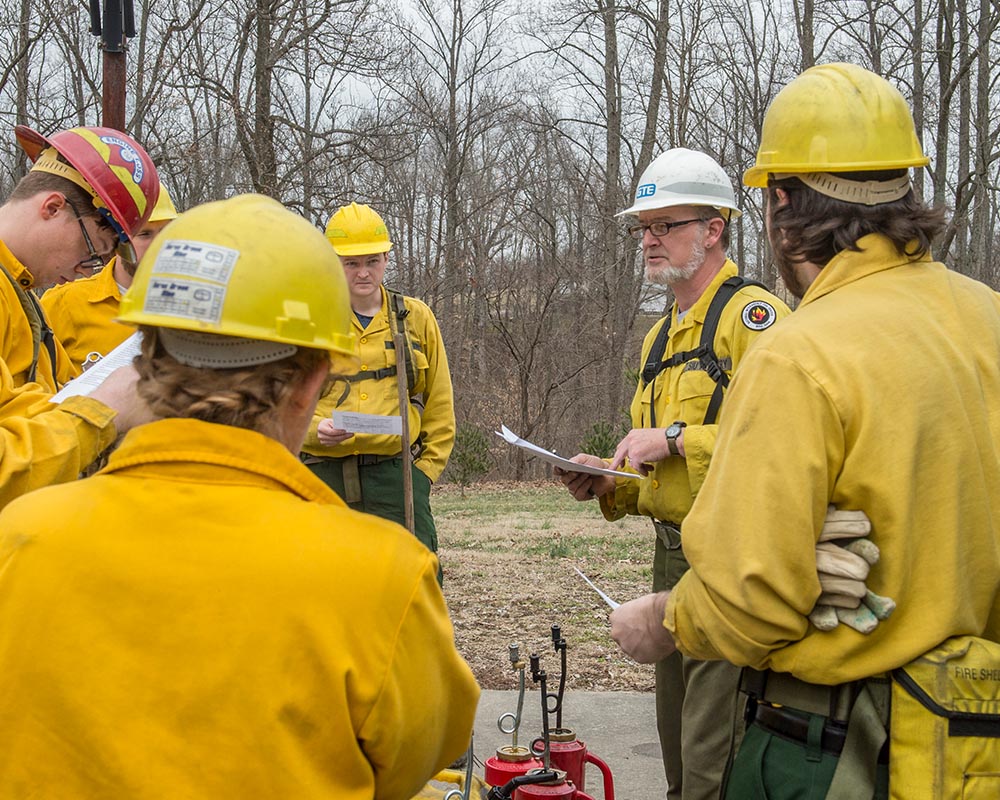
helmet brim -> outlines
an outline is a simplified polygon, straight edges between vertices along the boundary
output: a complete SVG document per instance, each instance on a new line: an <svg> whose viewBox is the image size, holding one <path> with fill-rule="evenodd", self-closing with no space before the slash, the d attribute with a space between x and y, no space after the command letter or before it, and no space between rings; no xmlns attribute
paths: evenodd
<svg viewBox="0 0 1000 800"><path fill-rule="evenodd" d="M369 242L353 245L339 245L335 244L331 241L334 250L338 256L351 257L380 254L389 252L394 245L390 242L382 244Z"/></svg>
<svg viewBox="0 0 1000 800"><path fill-rule="evenodd" d="M15 128L15 136L18 144L27 155L32 162L36 162L43 149L52 146L46 138L37 131L25 125L17 125Z"/></svg>

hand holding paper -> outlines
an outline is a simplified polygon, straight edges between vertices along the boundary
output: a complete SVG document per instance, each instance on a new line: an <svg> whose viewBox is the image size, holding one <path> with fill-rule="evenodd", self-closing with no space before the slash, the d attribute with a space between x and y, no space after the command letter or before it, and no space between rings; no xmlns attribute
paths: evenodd
<svg viewBox="0 0 1000 800"><path fill-rule="evenodd" d="M555 465L564 471L626 478L627 479L639 479L637 474L609 469L586 464L581 464L555 454L519 437L504 425L501 425L501 431L496 431L496 434L512 445L522 448L543 460Z"/></svg>

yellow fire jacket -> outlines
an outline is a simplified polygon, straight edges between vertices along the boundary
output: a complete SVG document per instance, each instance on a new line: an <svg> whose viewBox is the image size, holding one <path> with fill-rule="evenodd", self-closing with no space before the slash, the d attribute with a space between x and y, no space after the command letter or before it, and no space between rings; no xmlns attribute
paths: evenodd
<svg viewBox="0 0 1000 800"><path fill-rule="evenodd" d="M0 730L18 732L0 747L0 797L105 798L408 798L468 746L479 692L470 670L456 650L445 601L436 582L437 560L421 543L396 524L352 511L279 443L255 432L193 420L167 419L133 429L98 476L25 496L0 513Z"/></svg>
<svg viewBox="0 0 1000 800"><path fill-rule="evenodd" d="M92 398L74 397L55 407L49 401L58 384L69 379L72 373L68 357L56 341L57 368L54 376L47 348L39 346L35 382L28 381L34 351L32 326L25 309L32 308L28 291L32 282L31 275L0 241L0 263L8 275L0 274L0 508L24 493L43 486L73 480L115 439L114 411ZM17 282L16 288L7 275Z"/></svg>
<svg viewBox="0 0 1000 800"><path fill-rule="evenodd" d="M405 306L409 312L405 322L411 338L417 380L411 396L421 396L415 401L411 401L408 415L411 445L421 437L423 451L414 464L432 481L436 481L444 469L454 445L455 421L452 385L443 341L437 321L429 307L417 298L405 297ZM401 451L399 436L356 434L341 445L327 448L320 443L316 432L319 421L331 415L333 410L383 415L399 415L399 399L396 375L372 377L351 382L337 381L318 406L302 451L316 456L339 457L361 454L394 455ZM366 328L362 328L356 317L353 321L360 348L361 372L374 372L396 365L389 318L390 310L386 290L382 287L382 307Z"/></svg>
<svg viewBox="0 0 1000 800"><path fill-rule="evenodd" d="M29 381L31 367L35 352L35 339L29 314L34 315L34 305L29 293L34 281L33 277L26 267L17 260L4 243L0 240L0 264L7 275L0 274L0 356L6 364L15 386L21 386ZM75 375L70 360L61 345L55 341L56 362L54 366L46 346L39 346L37 350L37 365L35 381L51 394Z"/></svg>
<svg viewBox="0 0 1000 800"><path fill-rule="evenodd" d="M122 295L114 276L114 258L105 268L91 277L52 287L42 295L41 302L53 330L66 351L75 371L78 375L89 354L94 353L103 357L134 332L136 328L116 322Z"/></svg>
<svg viewBox="0 0 1000 800"><path fill-rule="evenodd" d="M639 514L678 524L683 521L702 486L714 451L718 424L702 425L716 384L698 361L663 370L653 383L644 386L640 380L630 408L633 428L651 428L651 407L655 412L656 427L666 427L675 421L687 422L684 432L685 458L670 457L657 462L649 476L639 480L617 479L614 493L605 494L599 502L606 519L615 520L629 514ZM759 286L745 286L737 292L723 310L715 336L715 350L730 377L752 343L772 324L791 313L782 301ZM713 298L724 281L739 274L736 264L728 259L698 300L678 322L676 303L670 315L659 320L644 338L640 370L663 324L671 324L664 360L677 353L693 350L699 345L705 319ZM761 302L770 309L770 316L756 317L744 322L745 311L755 309Z"/></svg>
<svg viewBox="0 0 1000 800"><path fill-rule="evenodd" d="M794 315L758 340L738 371L723 407L716 454L706 482L683 527L684 550L692 568L673 590L664 619L682 651L695 657L790 672L805 681L829 685L876 675L908 662L955 634L975 634L1000 642L1000 308L995 292L926 258L909 261L886 238L874 234L858 240L863 252L842 252L824 267ZM820 594L814 548L830 503L841 509L863 509L870 517L881 558L868 577L869 589L896 600L896 612L867 637L843 625L826 634L810 626L807 616Z"/></svg>

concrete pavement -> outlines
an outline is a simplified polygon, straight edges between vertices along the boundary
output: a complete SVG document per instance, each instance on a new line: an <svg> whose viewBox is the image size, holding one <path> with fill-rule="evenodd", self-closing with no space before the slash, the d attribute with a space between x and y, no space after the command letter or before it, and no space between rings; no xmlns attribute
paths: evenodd
<svg viewBox="0 0 1000 800"><path fill-rule="evenodd" d="M616 800L665 800L666 789L655 722L655 698L652 693L567 691L564 697L562 723L576 732L589 751L607 763L614 778L614 796ZM499 733L496 720L503 713L516 711L517 691L484 690L477 711L475 727L475 749L477 761L484 762L493 755L497 747L511 744L511 736ZM541 733L541 702L538 689L526 690L518 743L526 746ZM583 790L597 800L610 800L604 794L601 774L595 766L587 765ZM475 772L482 777L482 768L477 765Z"/></svg>

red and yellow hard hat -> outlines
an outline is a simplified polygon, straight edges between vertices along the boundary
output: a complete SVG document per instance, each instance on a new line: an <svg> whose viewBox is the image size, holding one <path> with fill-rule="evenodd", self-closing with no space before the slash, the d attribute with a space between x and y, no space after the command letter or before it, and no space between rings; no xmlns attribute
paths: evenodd
<svg viewBox="0 0 1000 800"><path fill-rule="evenodd" d="M14 128L18 143L34 164L33 168L62 176L78 184L94 197L94 204L115 228L123 242L127 241L145 224L154 209L160 190L160 183L155 166L146 151L130 136L118 130L102 127L76 127L45 136L23 124ZM63 157L71 169L55 158L55 152Z"/></svg>

